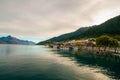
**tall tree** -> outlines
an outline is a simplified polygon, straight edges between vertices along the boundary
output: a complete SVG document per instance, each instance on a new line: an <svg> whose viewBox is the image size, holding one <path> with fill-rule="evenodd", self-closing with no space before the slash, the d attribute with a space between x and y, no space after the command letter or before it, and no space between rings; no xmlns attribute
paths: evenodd
<svg viewBox="0 0 120 80"><path fill-rule="evenodd" d="M106 48L109 46L110 40L108 39L112 38L106 35L103 35L99 37L96 39L96 45L98 45L100 47L104 47L104 52L106 52Z"/></svg>
<svg viewBox="0 0 120 80"><path fill-rule="evenodd" d="M110 47L114 48L114 52L116 53L117 51L117 47L118 49L119 44L117 39L110 38L109 41L110 42L109 45Z"/></svg>
<svg viewBox="0 0 120 80"><path fill-rule="evenodd" d="M106 52L106 47L114 48L116 54L117 49L119 45L118 40L106 35L103 35L99 37L96 39L96 45L98 45L100 47L104 47L104 52Z"/></svg>
<svg viewBox="0 0 120 80"><path fill-rule="evenodd" d="M120 41L120 35L117 35L112 38L119 40L117 41Z"/></svg>

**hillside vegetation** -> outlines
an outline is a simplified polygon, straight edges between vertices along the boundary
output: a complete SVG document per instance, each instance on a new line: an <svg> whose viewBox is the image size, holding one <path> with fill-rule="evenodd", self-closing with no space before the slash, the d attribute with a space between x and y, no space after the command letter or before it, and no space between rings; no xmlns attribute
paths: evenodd
<svg viewBox="0 0 120 80"><path fill-rule="evenodd" d="M120 15L115 17L111 19L110 19L107 21L99 25L95 25L90 27L84 27L79 29L74 32L73 32L66 34L61 35L57 37L52 38L48 40L41 42L37 43L39 44L43 44L47 42L54 42L63 41L76 39L89 38L95 37L94 38L99 36L102 35L107 35L111 36L120 35Z"/></svg>

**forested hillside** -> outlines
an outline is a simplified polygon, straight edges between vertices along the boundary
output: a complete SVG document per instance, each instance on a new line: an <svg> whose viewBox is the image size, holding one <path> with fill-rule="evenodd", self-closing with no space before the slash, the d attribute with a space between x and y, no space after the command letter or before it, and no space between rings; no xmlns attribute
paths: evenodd
<svg viewBox="0 0 120 80"><path fill-rule="evenodd" d="M111 36L120 35L120 16L116 16L118 17L115 17L111 19L110 19L107 21L99 25L95 25L91 27L84 27L79 29L74 32L66 34L60 35L62 36L55 37L45 41L39 43L37 44L45 43L49 41L53 42L62 41L76 39L86 38L97 37L101 35L110 35Z"/></svg>

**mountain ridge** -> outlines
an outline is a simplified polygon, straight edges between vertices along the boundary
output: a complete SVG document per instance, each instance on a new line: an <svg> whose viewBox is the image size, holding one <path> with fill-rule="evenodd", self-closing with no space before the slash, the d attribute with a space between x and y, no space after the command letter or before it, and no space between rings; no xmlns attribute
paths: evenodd
<svg viewBox="0 0 120 80"><path fill-rule="evenodd" d="M59 36L51 38L45 41L43 41L37 44L43 44L47 42L53 42L51 41L57 42L65 40L67 40L71 37L76 35L76 36L80 34L89 29L89 27L83 27L73 32L69 33L63 34Z"/></svg>
<svg viewBox="0 0 120 80"><path fill-rule="evenodd" d="M25 40L21 40L17 38L10 35L9 35L5 37L0 37L0 44L17 44L30 45L34 45L35 43L31 41Z"/></svg>
<svg viewBox="0 0 120 80"><path fill-rule="evenodd" d="M111 36L120 35L120 15L118 16L117 16L108 20L103 23L99 25L97 25L90 27L87 31L82 34L78 36L73 36L76 37L80 37L77 39L87 37L97 37L101 35L107 35ZM71 37L71 39L72 39L72 38Z"/></svg>
<svg viewBox="0 0 120 80"><path fill-rule="evenodd" d="M70 33L61 35L57 37L52 38L42 42L37 43L39 44L43 44L49 41L54 42L61 41L69 40L78 39L85 38L89 38L94 37L94 38L99 36L102 35L110 35L111 36L120 35L120 15L115 17L114 17L106 21L99 25L89 26L91 27L85 27L79 28L79 29L75 31ZM66 35L70 37L68 37L64 39L64 37L65 37L66 37ZM81 32L79 32L83 29L86 29L84 30ZM63 39L61 40L60 37L63 37ZM72 34L72 33L76 33L77 34ZM70 35L71 33L72 35L73 36Z"/></svg>

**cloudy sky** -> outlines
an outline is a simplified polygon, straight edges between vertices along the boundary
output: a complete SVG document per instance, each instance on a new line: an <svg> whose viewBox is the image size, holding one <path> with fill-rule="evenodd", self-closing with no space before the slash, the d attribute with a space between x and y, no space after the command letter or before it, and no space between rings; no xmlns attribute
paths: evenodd
<svg viewBox="0 0 120 80"><path fill-rule="evenodd" d="M0 0L0 36L10 35L15 36L22 39L27 39L32 40L36 42L55 36L66 33L74 31L79 28L82 27L99 24L111 18L120 14L120 0Z"/></svg>

